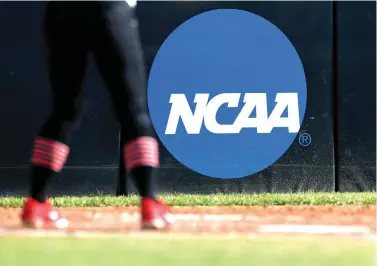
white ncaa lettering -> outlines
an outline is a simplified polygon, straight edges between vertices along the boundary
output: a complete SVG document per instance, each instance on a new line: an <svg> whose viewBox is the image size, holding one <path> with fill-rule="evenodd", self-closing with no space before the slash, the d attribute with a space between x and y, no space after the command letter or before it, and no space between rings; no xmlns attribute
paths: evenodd
<svg viewBox="0 0 377 266"><path fill-rule="evenodd" d="M176 134L180 117L186 130L187 134L199 134L204 120L206 129L215 134L237 134L244 128L256 128L258 133L271 133L272 129L276 127L287 128L289 133L297 133L300 127L299 114L298 93L277 93L275 99L276 104L270 116L268 116L267 101L267 97L266 93L246 93L243 100L244 105L241 111L235 120L233 124L219 124L216 119L217 111L222 105L227 104L227 108L237 107L242 93L227 93L219 94L209 101L209 94L201 93L195 94L194 102L197 105L193 114L186 97L184 94L172 94L170 97L171 108L165 134ZM252 118L250 116L254 109L256 110L256 117ZM286 108L288 112L287 117L281 117Z"/></svg>
<svg viewBox="0 0 377 266"><path fill-rule="evenodd" d="M209 94L196 94L194 100L196 104L195 113L193 114L190 107L186 97L184 94L172 94L169 101L172 105L166 129L164 134L175 134L178 126L179 118L181 118L185 128L188 134L199 134L201 129L202 124L206 110Z"/></svg>

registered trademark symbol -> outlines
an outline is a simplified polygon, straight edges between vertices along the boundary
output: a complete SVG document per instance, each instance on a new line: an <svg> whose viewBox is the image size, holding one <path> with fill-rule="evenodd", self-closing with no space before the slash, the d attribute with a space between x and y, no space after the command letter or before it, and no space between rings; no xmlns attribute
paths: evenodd
<svg viewBox="0 0 377 266"><path fill-rule="evenodd" d="M312 141L310 134L306 133L301 133L299 137L299 141L300 145L306 147L310 145Z"/></svg>

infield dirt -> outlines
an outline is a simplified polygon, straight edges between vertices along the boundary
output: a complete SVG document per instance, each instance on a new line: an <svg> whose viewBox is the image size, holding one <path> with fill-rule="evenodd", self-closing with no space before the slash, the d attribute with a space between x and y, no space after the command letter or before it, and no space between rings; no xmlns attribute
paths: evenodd
<svg viewBox="0 0 377 266"><path fill-rule="evenodd" d="M351 235L366 234L372 235L376 233L376 206L370 205L350 205L348 206L297 206L237 207L173 207L172 212L176 215L177 221L170 232L175 233L188 233L192 234L205 233L219 234L224 233L249 234L260 231L261 226L276 225L274 228L285 226L286 233L296 233L290 229L303 225L308 226L300 233L308 233L312 231L321 234L338 234L347 232ZM68 217L71 222L69 230L82 230L90 232L135 232L139 231L138 207L121 207L117 208L107 207L86 208L61 208L62 214ZM3 234L11 235L15 231L21 228L19 220L20 208L0 208L0 227ZM351 228L364 228L364 230L354 230Z"/></svg>

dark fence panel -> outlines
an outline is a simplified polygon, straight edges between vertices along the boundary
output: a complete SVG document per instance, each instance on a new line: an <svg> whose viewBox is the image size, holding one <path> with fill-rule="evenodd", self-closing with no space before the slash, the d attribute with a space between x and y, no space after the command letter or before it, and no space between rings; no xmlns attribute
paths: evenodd
<svg viewBox="0 0 377 266"><path fill-rule="evenodd" d="M205 11L220 8L236 8L250 11L267 19L281 29L293 43L303 63L307 78L308 90L308 99L306 115L302 128L302 132L310 133L313 141L309 147L302 147L297 139L289 150L275 164L254 176L240 179L230 180L215 179L199 175L184 167L180 163L176 162L166 150L162 151L161 159L162 163L160 186L161 192L205 193L224 192L285 192L310 190L321 191L330 191L334 189L331 117L331 64L332 56L331 52L332 32L331 2L253 2L162 2L140 2L138 9L142 38L145 44L147 61L150 66L159 47L166 37L177 27L186 20L195 15Z"/></svg>
<svg viewBox="0 0 377 266"><path fill-rule="evenodd" d="M376 189L376 1L371 2L338 2L338 67L339 75L338 85L339 93L338 97L340 122L339 132L340 144L340 174L339 185L340 191L367 191Z"/></svg>
<svg viewBox="0 0 377 266"><path fill-rule="evenodd" d="M333 86L332 66L335 62L339 69L339 97L341 154L341 191L375 189L375 151L376 147L375 86L376 69L375 64L375 3L339 3L338 39L339 59L332 63L333 22L331 2L140 2L137 10L147 65L150 66L159 46L174 29L190 17L205 11L217 8L237 8L247 10L266 18L282 30L293 43L304 65L308 87L308 100L306 114L301 133L311 134L312 144L306 147L301 146L298 137L287 152L274 165L251 177L233 180L221 180L198 175L176 162L166 150L161 151L162 167L160 177L160 192L208 193L221 192L284 192L312 190L317 191L333 191L335 186L333 148L331 98ZM0 122L2 126L0 142L0 195L25 195L29 181L28 166L32 142L50 109L50 97L44 60L41 29L45 2L0 2ZM118 128L113 115L108 95L94 65L91 60L85 83L85 93L87 97L84 105L82 122L72 142L72 151L66 170L56 178L51 187L50 194L55 195L89 194L98 193L114 194L119 161Z"/></svg>
<svg viewBox="0 0 377 266"><path fill-rule="evenodd" d="M2 126L0 142L0 194L25 194L29 181L28 172L28 166L33 139L37 134L40 127L47 117L50 109L50 95L43 53L42 24L45 2L0 2L0 122ZM72 141L72 151L65 171L54 180L50 190L52 194L66 194L97 193L97 190L114 193L117 174L118 154L117 125L111 112L109 98L93 65L89 64L88 74L86 78L85 90L86 98L83 110L83 119Z"/></svg>

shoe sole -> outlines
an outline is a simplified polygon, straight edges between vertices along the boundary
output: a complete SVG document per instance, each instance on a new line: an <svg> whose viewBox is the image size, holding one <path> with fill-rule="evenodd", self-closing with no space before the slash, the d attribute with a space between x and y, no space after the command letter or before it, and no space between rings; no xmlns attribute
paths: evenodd
<svg viewBox="0 0 377 266"><path fill-rule="evenodd" d="M42 220L38 220L34 221L23 220L22 223L24 227L31 229L41 229L43 228L45 224Z"/></svg>
<svg viewBox="0 0 377 266"><path fill-rule="evenodd" d="M67 228L69 224L68 220L64 219L60 219L60 220L46 224L43 220L37 220L33 221L27 220L23 220L22 223L25 228L34 229L65 229Z"/></svg>
<svg viewBox="0 0 377 266"><path fill-rule="evenodd" d="M154 231L159 230L164 231L162 230L167 230L170 228L170 224L163 219L162 218L158 218L151 221L146 222L142 222L141 230L150 230Z"/></svg>

